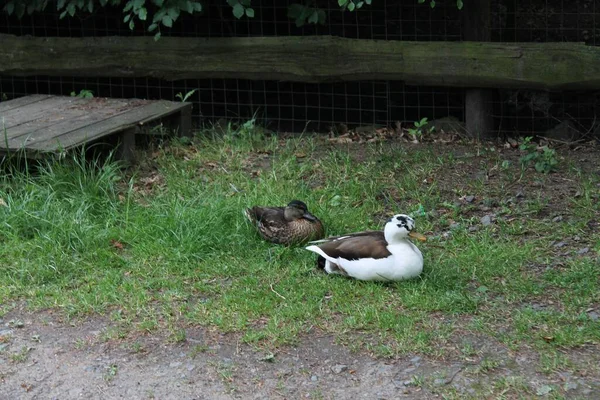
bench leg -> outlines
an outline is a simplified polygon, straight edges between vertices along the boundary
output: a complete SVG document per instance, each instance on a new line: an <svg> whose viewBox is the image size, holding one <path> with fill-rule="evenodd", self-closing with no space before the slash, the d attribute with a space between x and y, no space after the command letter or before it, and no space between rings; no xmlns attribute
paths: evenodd
<svg viewBox="0 0 600 400"><path fill-rule="evenodd" d="M124 162L125 164L130 165L135 162L135 134L139 131L139 127L135 127L126 130L120 133L120 142L117 149L116 154L116 159Z"/></svg>
<svg viewBox="0 0 600 400"><path fill-rule="evenodd" d="M176 123L176 128L178 132L179 137L192 137L191 126L191 117L192 105L190 104L181 110L179 114L178 119Z"/></svg>

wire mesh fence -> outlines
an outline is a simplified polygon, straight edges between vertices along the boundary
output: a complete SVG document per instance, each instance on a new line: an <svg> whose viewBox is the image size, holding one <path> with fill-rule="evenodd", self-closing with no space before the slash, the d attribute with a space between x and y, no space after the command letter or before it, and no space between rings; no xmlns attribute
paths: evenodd
<svg viewBox="0 0 600 400"><path fill-rule="evenodd" d="M176 100L176 96L197 89L188 101L194 102L194 122L201 123L222 119L245 119L256 117L273 130L299 131L306 130L326 131L330 126L341 123L349 125L388 125L396 121L409 122L425 117L436 119L450 116L464 121L464 91L458 88L424 87L396 81L370 81L310 84L274 81L254 81L238 79L189 79L172 82L149 78L84 78L39 76L23 78L0 76L0 93L9 98L35 93L66 94L84 89L93 91L95 96ZM288 16L288 6L298 0L253 0L256 18L236 20L225 0L213 0L206 2L202 15L182 15L173 28L162 32L163 36L186 37L226 37L328 35L362 39L421 41L461 41L463 36L462 18L455 1L438 1L434 9L427 2L420 4L415 0L377 0L354 13L340 11L336 1L317 0L315 6L325 10L328 16L325 25L306 25L299 27ZM556 41L585 42L590 45L600 45L600 0L492 0L491 37L493 41L516 42L543 42ZM496 126L501 132L527 134L544 133L567 120L582 133L594 129L598 107L597 93L593 91L550 93L521 90L494 90L493 110ZM144 26L137 26L133 31L123 22L121 9L108 7L80 17L60 19L58 13L48 12L26 16L21 20L0 13L0 33L39 36L85 37L149 35Z"/></svg>

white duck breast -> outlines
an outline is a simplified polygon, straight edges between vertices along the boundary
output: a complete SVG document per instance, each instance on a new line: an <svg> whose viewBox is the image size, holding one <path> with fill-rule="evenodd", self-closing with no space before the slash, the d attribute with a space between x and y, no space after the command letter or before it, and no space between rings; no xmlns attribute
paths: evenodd
<svg viewBox="0 0 600 400"><path fill-rule="evenodd" d="M424 236L414 232L414 220L407 215L397 214L388 221L383 231L369 231L329 238L314 242L305 248L318 254L318 265L330 274L340 274L361 280L376 281L392 281L408 279L419 276L423 269L423 257L421 251L407 238L412 237L422 240L427 240Z"/></svg>

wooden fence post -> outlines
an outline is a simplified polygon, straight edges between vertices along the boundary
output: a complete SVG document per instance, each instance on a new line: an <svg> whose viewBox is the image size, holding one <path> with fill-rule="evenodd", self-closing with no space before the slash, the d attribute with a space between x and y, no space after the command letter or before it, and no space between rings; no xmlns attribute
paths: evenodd
<svg viewBox="0 0 600 400"><path fill-rule="evenodd" d="M467 134L480 139L493 137L494 123L492 115L493 107L492 108L493 93L491 89L474 88L470 88L465 91L465 121ZM491 0L476 0L467 2L466 3L463 10L463 38L467 41L474 41L487 42L491 40Z"/></svg>

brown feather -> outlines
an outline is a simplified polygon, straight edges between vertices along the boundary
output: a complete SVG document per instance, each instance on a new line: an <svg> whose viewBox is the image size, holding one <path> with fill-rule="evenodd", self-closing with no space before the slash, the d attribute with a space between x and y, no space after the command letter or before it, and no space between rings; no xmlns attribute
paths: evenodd
<svg viewBox="0 0 600 400"><path fill-rule="evenodd" d="M391 254L387 248L387 242L382 231L365 231L347 235L332 237L330 241L316 245L320 248L329 256L333 258L340 257L349 260L356 260L364 258L372 258L377 259L389 257ZM317 264L320 266L319 259Z"/></svg>
<svg viewBox="0 0 600 400"><path fill-rule="evenodd" d="M293 244L297 244L311 240L316 240L324 237L324 228L322 222L318 219L312 221L302 218L290 221L285 218L285 207L262 207L256 206L246 210L247 217L257 226L260 236L265 240L278 244L283 244L288 245Z"/></svg>

